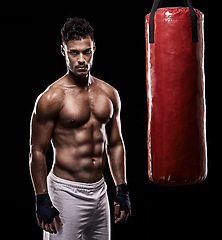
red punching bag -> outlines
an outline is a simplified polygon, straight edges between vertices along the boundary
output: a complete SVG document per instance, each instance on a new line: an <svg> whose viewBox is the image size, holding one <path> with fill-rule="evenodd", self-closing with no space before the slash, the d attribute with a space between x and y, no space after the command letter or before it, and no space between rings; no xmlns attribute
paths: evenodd
<svg viewBox="0 0 222 240"><path fill-rule="evenodd" d="M146 41L146 63L147 85L148 115L148 172L150 180L158 184L170 186L191 184L201 182L206 178L207 171L206 135L205 122L205 86L204 63L204 16L202 12L193 8L190 0L184 1L187 7L178 7L158 8L160 4L160 0L155 0L150 14L146 15L145 21Z"/></svg>

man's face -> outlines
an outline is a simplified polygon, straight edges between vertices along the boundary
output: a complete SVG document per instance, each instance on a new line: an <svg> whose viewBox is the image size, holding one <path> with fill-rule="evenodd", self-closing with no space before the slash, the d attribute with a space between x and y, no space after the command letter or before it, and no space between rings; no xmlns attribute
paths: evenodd
<svg viewBox="0 0 222 240"><path fill-rule="evenodd" d="M63 43L61 47L61 51L65 58L68 71L69 69L75 76L80 77L86 77L91 69L93 61L93 57L95 49L95 44L92 40L90 36L80 40L71 40L67 42L67 44Z"/></svg>

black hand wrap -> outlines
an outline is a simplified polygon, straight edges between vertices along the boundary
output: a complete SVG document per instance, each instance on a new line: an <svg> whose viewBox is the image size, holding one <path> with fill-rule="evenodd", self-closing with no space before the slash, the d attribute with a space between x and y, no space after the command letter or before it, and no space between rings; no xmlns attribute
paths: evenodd
<svg viewBox="0 0 222 240"><path fill-rule="evenodd" d="M120 211L125 211L126 214L130 212L131 210L131 204L129 196L129 192L128 189L127 184L121 184L116 187L116 195L114 201L115 201L117 205L118 203L120 206Z"/></svg>
<svg viewBox="0 0 222 240"><path fill-rule="evenodd" d="M43 220L44 222L44 224L50 224L53 220L55 217L59 215L59 211L54 207L53 208L52 203L48 194L41 194L36 196L36 214L41 224Z"/></svg>

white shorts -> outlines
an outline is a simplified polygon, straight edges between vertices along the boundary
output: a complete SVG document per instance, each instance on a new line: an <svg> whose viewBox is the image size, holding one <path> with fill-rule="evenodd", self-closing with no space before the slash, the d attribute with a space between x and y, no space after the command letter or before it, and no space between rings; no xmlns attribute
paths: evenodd
<svg viewBox="0 0 222 240"><path fill-rule="evenodd" d="M75 182L59 178L50 172L47 179L48 189L51 200L54 206L58 209L63 226L56 225L58 230L57 234L51 234L47 232L43 231L43 240L48 240L110 240L110 212L107 191L107 187L104 178L94 183L87 183Z"/></svg>

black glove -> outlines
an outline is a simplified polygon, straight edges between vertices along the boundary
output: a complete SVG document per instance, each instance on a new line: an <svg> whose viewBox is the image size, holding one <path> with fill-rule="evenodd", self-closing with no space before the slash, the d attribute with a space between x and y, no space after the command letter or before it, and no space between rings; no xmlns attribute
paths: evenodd
<svg viewBox="0 0 222 240"><path fill-rule="evenodd" d="M127 184L121 184L116 187L116 195L114 201L116 202L116 206L118 203L120 206L120 211L125 211L125 215L126 214L131 212L131 204L129 196L129 192L128 189Z"/></svg>
<svg viewBox="0 0 222 240"><path fill-rule="evenodd" d="M48 194L41 194L36 196L36 215L39 220L39 221L41 224L43 220L44 222L44 224L50 224L53 220L55 217L59 215L59 211L54 207L53 208L52 203Z"/></svg>

